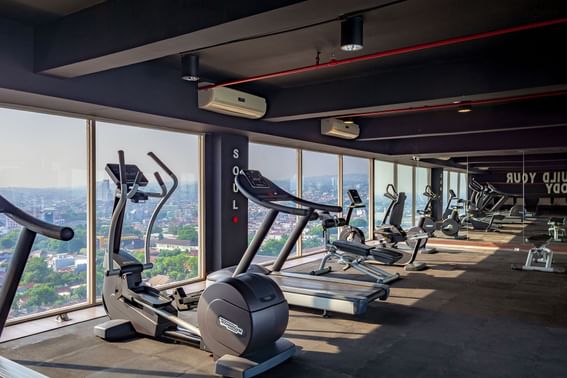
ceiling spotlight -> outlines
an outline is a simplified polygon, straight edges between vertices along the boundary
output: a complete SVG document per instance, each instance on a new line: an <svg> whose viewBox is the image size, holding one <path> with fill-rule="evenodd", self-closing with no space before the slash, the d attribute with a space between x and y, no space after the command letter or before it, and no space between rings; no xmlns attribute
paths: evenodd
<svg viewBox="0 0 567 378"><path fill-rule="evenodd" d="M462 103L462 104L458 106L458 110L456 110L460 113L467 113L472 111L472 105L469 103Z"/></svg>
<svg viewBox="0 0 567 378"><path fill-rule="evenodd" d="M341 22L341 49L344 51L355 51L363 49L363 17L359 15L357 16L349 17Z"/></svg>
<svg viewBox="0 0 567 378"><path fill-rule="evenodd" d="M181 59L182 73L182 79L188 81L199 81L199 57L196 55L192 55L186 54L188 55L182 55Z"/></svg>
<svg viewBox="0 0 567 378"><path fill-rule="evenodd" d="M343 123L346 124L354 124L354 121L353 120L349 118L350 119L347 119L343 120Z"/></svg>

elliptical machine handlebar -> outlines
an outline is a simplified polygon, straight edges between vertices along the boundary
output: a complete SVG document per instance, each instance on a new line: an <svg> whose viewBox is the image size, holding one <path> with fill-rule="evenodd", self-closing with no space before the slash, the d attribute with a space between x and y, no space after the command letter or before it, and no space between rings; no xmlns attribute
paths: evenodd
<svg viewBox="0 0 567 378"><path fill-rule="evenodd" d="M386 189L386 193L383 195L387 198L393 201L395 201L397 200L399 195L394 185L392 184L388 184Z"/></svg>
<svg viewBox="0 0 567 378"><path fill-rule="evenodd" d="M151 265L150 260L150 251L151 233L157 217L163 206L169 199L178 186L178 177L171 171L167 165L152 152L148 152L148 156L154 160L158 166L164 170L170 177L172 181L172 185L168 190L159 173L156 171L154 175L162 191L161 193L148 193L148 196L159 198L162 198L156 207L155 207L147 227L144 249L145 251L145 259L144 263L147 265Z"/></svg>
<svg viewBox="0 0 567 378"><path fill-rule="evenodd" d="M431 185L427 184L429 185L426 185L423 195L431 199L431 200L435 200L438 199L438 195L432 191Z"/></svg>

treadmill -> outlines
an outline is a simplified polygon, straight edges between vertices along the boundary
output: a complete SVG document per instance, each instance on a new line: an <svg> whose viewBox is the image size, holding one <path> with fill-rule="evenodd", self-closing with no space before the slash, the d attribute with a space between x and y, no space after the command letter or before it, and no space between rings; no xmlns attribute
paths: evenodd
<svg viewBox="0 0 567 378"><path fill-rule="evenodd" d="M389 286L377 283L339 278L315 276L305 273L296 273L280 271L307 224L311 220L316 219L316 211L341 212L343 208L336 206L319 204L296 197L292 195L276 185L256 170L242 170L235 178L235 182L240 192L247 198L260 206L267 208L269 211L237 266L223 269L212 273L207 276L207 284L229 277L248 272L268 275L280 286L288 303L293 305L327 311L356 315L364 313L369 303L378 300L386 300L389 295ZM263 266L252 263L279 212L298 216L298 221L278 255L270 270Z"/></svg>

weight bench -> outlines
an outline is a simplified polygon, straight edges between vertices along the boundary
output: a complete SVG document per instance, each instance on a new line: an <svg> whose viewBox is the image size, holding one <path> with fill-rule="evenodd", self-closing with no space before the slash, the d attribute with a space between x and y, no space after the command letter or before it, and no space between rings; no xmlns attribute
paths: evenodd
<svg viewBox="0 0 567 378"><path fill-rule="evenodd" d="M523 265L512 264L512 269L519 270L548 272L559 273L564 273L565 269L561 267L552 267L553 251L547 247L552 240L552 236L544 234L532 236L526 239L530 243L531 243L535 246L529 250L525 264Z"/></svg>
<svg viewBox="0 0 567 378"><path fill-rule="evenodd" d="M328 250L321 262L318 269L310 272L313 275L322 275L328 273L333 269L330 266L326 266L329 259L336 258L338 262L344 266L343 271L352 268L373 278L379 283L386 284L400 278L399 273L390 273L366 262L369 260L374 260L383 264L392 265L403 257L402 252L379 250L367 245L354 241L337 240L328 245Z"/></svg>

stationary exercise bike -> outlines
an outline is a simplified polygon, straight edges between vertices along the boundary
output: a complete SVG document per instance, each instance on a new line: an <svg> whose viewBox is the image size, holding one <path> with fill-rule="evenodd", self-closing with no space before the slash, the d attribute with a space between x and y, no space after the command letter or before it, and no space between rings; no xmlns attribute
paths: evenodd
<svg viewBox="0 0 567 378"><path fill-rule="evenodd" d="M339 235L339 240L343 240L354 241L364 244L366 239L364 233L361 229L350 224L350 223L354 209L361 208L366 208L357 190L355 189L351 189L347 191L349 198L351 202L347 207L348 209L346 218L344 220L344 224L338 224L337 227L343 227Z"/></svg>
<svg viewBox="0 0 567 378"><path fill-rule="evenodd" d="M160 210L176 189L178 181L174 173L153 153L148 154L171 178L173 185L168 189L158 173L153 174L162 192L156 193L142 190L148 185L148 180L136 165L126 165L123 151L118 151L119 164L107 164L106 171L117 186L109 234L109 242L102 296L104 307L111 320L95 327L95 335L109 341L116 341L140 335L162 340L189 344L210 352L215 360L215 374L239 378L256 376L292 357L296 350L295 344L281 337L288 323L288 305L279 287L269 278L262 275L246 273L224 279L207 287L200 296L197 307L198 327L180 317L172 299L142 281L142 273L153 266L150 260L150 240L152 228ZM149 221L145 239L145 261L141 262L120 247L123 224L127 200L136 203L145 201L151 198L161 198Z"/></svg>

